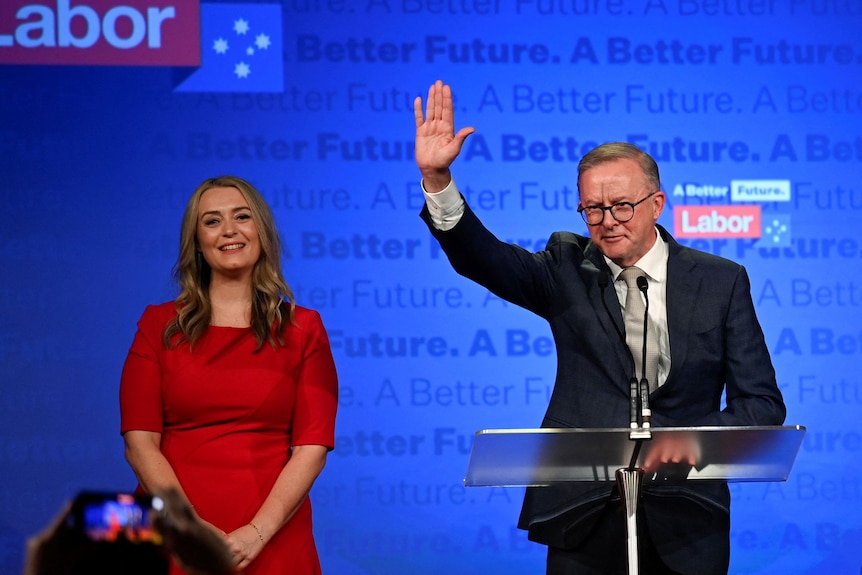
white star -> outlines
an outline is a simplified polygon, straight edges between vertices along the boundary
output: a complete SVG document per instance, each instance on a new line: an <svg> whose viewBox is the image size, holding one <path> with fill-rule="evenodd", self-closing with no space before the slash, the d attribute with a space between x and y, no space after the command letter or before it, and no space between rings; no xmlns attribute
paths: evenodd
<svg viewBox="0 0 862 575"><path fill-rule="evenodd" d="M259 34L255 39L255 45L260 49L266 49L271 45L271 41L269 36L265 34Z"/></svg>
<svg viewBox="0 0 862 575"><path fill-rule="evenodd" d="M254 47L249 46L246 50L246 54L250 56L254 54Z"/></svg>
<svg viewBox="0 0 862 575"><path fill-rule="evenodd" d="M213 50L218 54L225 54L229 47L227 41L220 37L214 41L213 46Z"/></svg>
<svg viewBox="0 0 862 575"><path fill-rule="evenodd" d="M243 35L247 33L249 29L249 23L244 19L240 18L234 22L233 30L239 35Z"/></svg>
<svg viewBox="0 0 862 575"><path fill-rule="evenodd" d="M238 78L242 79L247 78L251 71L249 66L243 62L241 62L235 66L234 72Z"/></svg>

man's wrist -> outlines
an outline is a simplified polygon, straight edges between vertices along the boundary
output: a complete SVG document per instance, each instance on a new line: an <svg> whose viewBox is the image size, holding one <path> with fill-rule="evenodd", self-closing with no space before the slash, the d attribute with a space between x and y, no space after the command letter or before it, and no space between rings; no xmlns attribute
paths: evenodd
<svg viewBox="0 0 862 575"><path fill-rule="evenodd" d="M422 186L425 192L433 194L441 191L447 187L451 181L451 174L449 170L441 171L422 171Z"/></svg>

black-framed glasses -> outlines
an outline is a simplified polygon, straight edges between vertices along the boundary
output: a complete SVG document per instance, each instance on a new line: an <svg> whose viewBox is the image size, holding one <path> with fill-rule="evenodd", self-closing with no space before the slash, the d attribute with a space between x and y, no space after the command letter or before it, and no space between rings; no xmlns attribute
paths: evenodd
<svg viewBox="0 0 862 575"><path fill-rule="evenodd" d="M611 216L618 222L623 223L630 221L634 216L636 206L642 203L658 191L654 191L649 194L637 202L621 202L608 206L580 206L577 210L580 214L587 225L593 226L601 224L604 220L605 212L610 212Z"/></svg>

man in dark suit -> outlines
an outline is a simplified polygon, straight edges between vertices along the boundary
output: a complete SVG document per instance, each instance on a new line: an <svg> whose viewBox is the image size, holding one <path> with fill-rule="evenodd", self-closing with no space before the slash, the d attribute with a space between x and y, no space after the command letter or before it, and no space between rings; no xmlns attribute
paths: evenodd
<svg viewBox="0 0 862 575"><path fill-rule="evenodd" d="M629 383L634 363L624 339L623 305L629 288L619 278L624 269L636 266L648 283L650 297L648 337L659 343L650 396L653 426L755 426L783 424L786 411L752 300L746 270L734 262L679 245L657 221L666 203L656 164L649 155L627 143L601 145L582 158L578 170L579 209L589 231L589 238L564 231L552 234L544 250L534 253L500 241L482 225L456 188L449 169L473 127L455 132L451 89L439 81L430 87L424 115L421 98L416 98L416 157L427 202L421 214L457 272L501 297L548 320L556 345L558 366L554 389L542 427L619 428L629 427ZM691 482L647 487L643 492L639 559L641 572L651 574L727 574L729 562L729 493L726 483ZM533 541L548 545L548 575L626 573L625 528L618 496L609 496L609 485L588 483L528 489L519 523ZM695 462L685 454L668 454L667 461ZM726 392L726 407L721 406L722 392Z"/></svg>

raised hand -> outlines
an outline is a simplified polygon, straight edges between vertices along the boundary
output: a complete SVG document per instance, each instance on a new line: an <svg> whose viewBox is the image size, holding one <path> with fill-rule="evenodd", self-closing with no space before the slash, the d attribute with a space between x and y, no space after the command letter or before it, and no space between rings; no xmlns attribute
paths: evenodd
<svg viewBox="0 0 862 575"><path fill-rule="evenodd" d="M476 131L473 127L461 128L456 134L454 124L454 113L451 87L438 80L429 88L426 105L426 112L423 116L421 96L414 99L414 112L416 124L415 158L423 178L425 190L432 193L442 190L449 182L451 178L449 167L458 155L467 137Z"/></svg>

